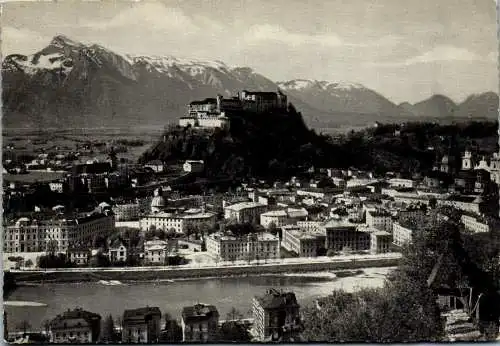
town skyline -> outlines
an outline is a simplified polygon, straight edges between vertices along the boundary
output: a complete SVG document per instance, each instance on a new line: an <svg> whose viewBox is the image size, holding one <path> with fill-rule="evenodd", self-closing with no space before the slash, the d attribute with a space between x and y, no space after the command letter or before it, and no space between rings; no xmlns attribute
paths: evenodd
<svg viewBox="0 0 500 346"><path fill-rule="evenodd" d="M380 93L394 102L418 102L435 94L444 94L459 103L471 94L498 90L495 3L487 0L470 3L466 2L450 7L443 3L426 5L402 4L378 1L363 7L356 3L337 1L331 3L315 2L316 6L297 4L285 7L278 1L262 9L257 2L240 2L236 7L222 1L197 5L189 1L98 3L79 3L75 6L64 3L3 3L2 52L4 56L14 53L30 55L48 45L53 36L62 34L78 41L103 45L119 54L172 56L222 61L230 66L247 66L274 81L305 79L360 83ZM332 12L337 12L336 23L331 23ZM34 12L44 13L44 16L33 16ZM284 64L280 56L286 57L288 64ZM275 16L279 10L283 15Z"/></svg>

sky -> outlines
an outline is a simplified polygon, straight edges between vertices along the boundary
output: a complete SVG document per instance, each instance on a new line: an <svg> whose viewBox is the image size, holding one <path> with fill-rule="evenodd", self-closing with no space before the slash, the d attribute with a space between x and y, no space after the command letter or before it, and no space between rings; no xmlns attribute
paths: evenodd
<svg viewBox="0 0 500 346"><path fill-rule="evenodd" d="M496 5L494 0L265 0L173 0L169 1L102 1L12 2L2 4L1 37L2 56L14 53L29 55L47 46L54 35L62 34L84 43L97 43L121 54L142 55L171 55L179 57L220 60L231 66L247 66L275 81L303 79L356 82L376 90L394 102L417 102L434 94L443 94L458 102L463 101L469 94L498 90L498 47L496 19Z"/></svg>

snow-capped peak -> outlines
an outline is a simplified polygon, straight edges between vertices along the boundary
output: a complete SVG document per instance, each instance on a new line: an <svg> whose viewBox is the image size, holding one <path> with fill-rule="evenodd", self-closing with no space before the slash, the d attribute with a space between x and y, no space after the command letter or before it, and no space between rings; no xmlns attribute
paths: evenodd
<svg viewBox="0 0 500 346"><path fill-rule="evenodd" d="M279 86L286 90L301 90L309 88L315 88L323 90L329 89L330 90L344 90L346 91L356 89L365 89L365 87L359 83L345 82L334 82L313 80L299 79L283 82L278 83Z"/></svg>
<svg viewBox="0 0 500 346"><path fill-rule="evenodd" d="M358 83L348 82L343 81L339 82L335 82L329 83L328 87L333 88L339 90L344 90L363 89L365 88L362 84Z"/></svg>
<svg viewBox="0 0 500 346"><path fill-rule="evenodd" d="M84 45L69 38L64 35L57 35L52 39L51 44L52 45L59 48L63 48L68 46L73 47L80 47Z"/></svg>

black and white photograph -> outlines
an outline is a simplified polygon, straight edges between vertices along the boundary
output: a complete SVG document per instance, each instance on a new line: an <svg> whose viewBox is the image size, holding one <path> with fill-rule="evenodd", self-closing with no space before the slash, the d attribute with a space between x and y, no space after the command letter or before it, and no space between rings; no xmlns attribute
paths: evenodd
<svg viewBox="0 0 500 346"><path fill-rule="evenodd" d="M500 224L499 71L498 6L495 0L127 0L61 1L7 1L0 3L1 70L2 252L3 284L2 341L9 344L137 344L392 343L500 342Z"/></svg>

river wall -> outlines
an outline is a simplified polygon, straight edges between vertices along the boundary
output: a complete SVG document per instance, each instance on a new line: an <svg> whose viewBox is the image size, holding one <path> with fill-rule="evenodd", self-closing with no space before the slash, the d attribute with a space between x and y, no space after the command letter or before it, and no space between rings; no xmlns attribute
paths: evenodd
<svg viewBox="0 0 500 346"><path fill-rule="evenodd" d="M352 269L375 267L388 267L397 266L400 258L381 258L379 259L367 259L325 262L250 265L190 268L182 267L159 267L97 268L67 269L35 270L21 270L11 271L15 278L16 282L77 282L107 280L132 281L178 279L190 279L216 277L236 276L268 274L313 272L333 270Z"/></svg>

